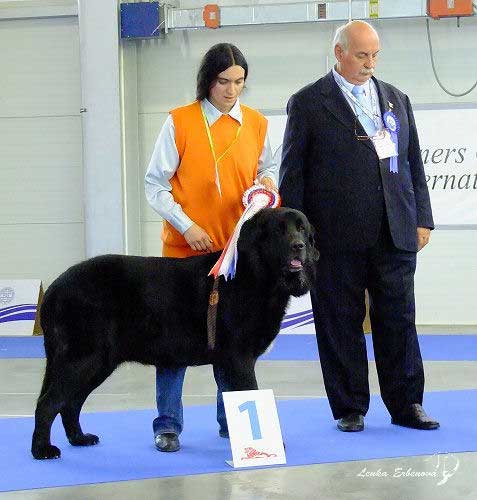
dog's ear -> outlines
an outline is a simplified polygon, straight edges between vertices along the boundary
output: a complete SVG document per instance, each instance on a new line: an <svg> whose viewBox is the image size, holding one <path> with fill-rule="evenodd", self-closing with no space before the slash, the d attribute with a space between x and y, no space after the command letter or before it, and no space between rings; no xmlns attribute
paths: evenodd
<svg viewBox="0 0 477 500"><path fill-rule="evenodd" d="M308 221L307 227L308 225L308 248L310 259L311 260L315 262L319 261L320 254L318 250L316 245L315 234L316 234L315 229Z"/></svg>

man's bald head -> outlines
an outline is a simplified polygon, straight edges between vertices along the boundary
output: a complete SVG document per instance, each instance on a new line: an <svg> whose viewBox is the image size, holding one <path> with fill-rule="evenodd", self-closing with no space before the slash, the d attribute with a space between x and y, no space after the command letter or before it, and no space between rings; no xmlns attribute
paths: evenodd
<svg viewBox="0 0 477 500"><path fill-rule="evenodd" d="M337 28L333 41L333 48L339 43L343 48L343 49L347 50L349 46L349 38L358 37L368 35L375 36L379 41L379 36L375 28L368 23L364 21L358 20L354 20L350 22Z"/></svg>
<svg viewBox="0 0 477 500"><path fill-rule="evenodd" d="M368 22L356 20L338 28L334 38L334 51L337 61L337 71L348 81L356 85L362 85L373 75L377 56L380 47L379 42L379 37L375 29Z"/></svg>

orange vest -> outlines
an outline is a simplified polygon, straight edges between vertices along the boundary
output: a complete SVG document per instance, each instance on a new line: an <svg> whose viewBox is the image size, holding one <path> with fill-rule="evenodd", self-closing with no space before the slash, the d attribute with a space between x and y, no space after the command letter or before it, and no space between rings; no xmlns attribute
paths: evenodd
<svg viewBox="0 0 477 500"><path fill-rule="evenodd" d="M178 169L170 181L174 200L181 205L186 215L208 233L213 242L213 251L223 249L243 211L242 195L252 184L257 175L258 161L263 149L267 127L267 119L258 112L241 104L242 118L242 126L237 140L233 142L240 124L228 115L222 115L210 128L217 159L233 143L231 148L218 164L222 197L220 197L215 180L215 166L199 102L195 102L191 104L171 111L175 132L175 141L180 161ZM184 257L201 254L191 249L181 234L168 222L164 220L163 241L163 256L176 257Z"/></svg>

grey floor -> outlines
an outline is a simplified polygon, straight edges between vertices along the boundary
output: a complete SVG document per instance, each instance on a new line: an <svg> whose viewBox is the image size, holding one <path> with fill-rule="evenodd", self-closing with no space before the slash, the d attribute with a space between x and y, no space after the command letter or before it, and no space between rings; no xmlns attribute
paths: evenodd
<svg viewBox="0 0 477 500"><path fill-rule="evenodd" d="M450 455L408 457L382 460L360 461L260 470L234 471L224 473L98 484L82 486L20 491L0 494L0 499L114 499L221 500L304 499L422 500L477 499L477 488L475 477L477 470L477 453L457 453ZM154 408L154 368L130 364L119 368L86 402L84 411L97 411ZM44 368L44 359L0 359L0 417L32 416ZM325 397L319 362L274 362L258 362L257 375L261 387L272 388L278 399ZM426 391L477 389L477 362L425 362ZM185 405L212 404L215 400L215 387L210 366L188 369L184 390ZM374 363L370 363L370 384L373 394L379 392ZM405 477L399 472L410 470L414 477ZM423 476L418 473L434 472L436 477ZM457 426L460 409L455 408ZM476 333L475 327L467 332Z"/></svg>

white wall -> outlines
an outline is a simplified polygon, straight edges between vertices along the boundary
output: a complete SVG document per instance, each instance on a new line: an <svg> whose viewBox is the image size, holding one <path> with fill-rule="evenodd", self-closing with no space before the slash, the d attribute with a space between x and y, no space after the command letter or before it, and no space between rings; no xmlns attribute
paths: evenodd
<svg viewBox="0 0 477 500"><path fill-rule="evenodd" d="M137 46L134 56L137 60L137 104L139 119L139 178L144 174L157 134L170 109L194 100L196 70L201 56L214 43L228 41L237 45L247 57L250 72L243 100L249 105L266 112L283 110L290 95L302 86L322 76L334 63L330 47L333 34L338 24L330 23L313 24L278 25L200 30L176 31L169 33L164 40L126 42ZM475 301L477 297L477 267L474 256L477 240L477 231L473 230L437 230L433 232L431 245L419 255L419 264L416 278L417 320L418 324L477 324ZM374 23L381 36L382 47L377 76L395 85L408 94L416 107L437 104L469 103L474 107L477 103L477 89L465 98L457 99L446 94L439 88L432 74L424 19L403 19L399 20L381 20ZM477 49L477 18L460 19L461 28L456 27L456 19L434 21L430 24L437 68L442 81L454 92L466 90L477 78L477 69L473 63ZM159 218L148 206L141 192L141 215L142 253L146 255L160 255L160 234L162 225Z"/></svg>
<svg viewBox="0 0 477 500"><path fill-rule="evenodd" d="M0 278L38 278L47 284L68 266L84 258L83 185L81 123L79 114L80 98L78 22L74 17L52 19L0 20L0 229Z"/></svg>

